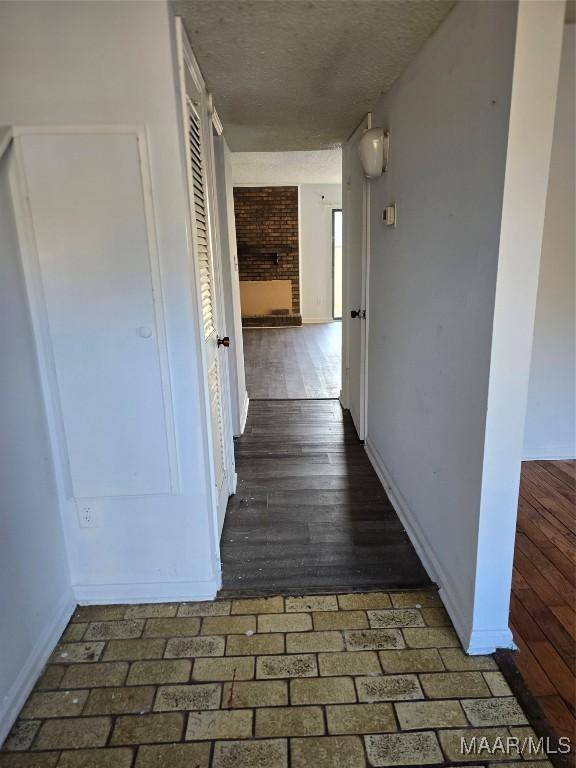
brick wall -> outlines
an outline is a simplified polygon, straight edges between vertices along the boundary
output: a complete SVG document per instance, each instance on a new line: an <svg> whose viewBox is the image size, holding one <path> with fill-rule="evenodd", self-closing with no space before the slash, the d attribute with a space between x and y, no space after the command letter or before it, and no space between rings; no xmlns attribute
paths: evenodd
<svg viewBox="0 0 576 768"><path fill-rule="evenodd" d="M234 201L239 271L239 280L273 280L290 279L292 287L292 314L300 315L299 252L298 225L298 187L234 187ZM275 264L272 254L249 253L251 249L262 249L269 248L280 252L279 264Z"/></svg>

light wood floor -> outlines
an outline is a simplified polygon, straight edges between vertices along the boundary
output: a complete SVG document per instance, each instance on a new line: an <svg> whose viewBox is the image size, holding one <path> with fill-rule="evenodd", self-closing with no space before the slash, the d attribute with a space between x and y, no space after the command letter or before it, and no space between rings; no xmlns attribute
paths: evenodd
<svg viewBox="0 0 576 768"><path fill-rule="evenodd" d="M251 399L300 399L339 398L341 386L341 321L323 324L310 324L290 328L246 328L243 332L247 392Z"/></svg>
<svg viewBox="0 0 576 768"><path fill-rule="evenodd" d="M523 463L521 478L511 608L511 624L519 652L513 656L528 688L539 704L549 723L559 736L570 736L574 745L576 741L576 681L575 677L576 621L576 530L575 509L576 461L532 461Z"/></svg>

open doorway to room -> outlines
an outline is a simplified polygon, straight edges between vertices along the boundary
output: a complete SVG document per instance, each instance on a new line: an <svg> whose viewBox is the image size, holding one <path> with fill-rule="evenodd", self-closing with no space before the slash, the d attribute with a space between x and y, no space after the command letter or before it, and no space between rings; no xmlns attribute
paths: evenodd
<svg viewBox="0 0 576 768"><path fill-rule="evenodd" d="M334 210L341 214L340 152L331 151L334 183L310 183L311 175L303 176L299 170L303 163L302 152L283 153L282 163L266 185L237 183L233 186L247 393L251 400L284 399L337 399L341 390L341 307L342 303L341 254L341 233L338 265L334 260L335 251ZM298 184L278 183L296 177ZM250 180L254 175L242 176Z"/></svg>

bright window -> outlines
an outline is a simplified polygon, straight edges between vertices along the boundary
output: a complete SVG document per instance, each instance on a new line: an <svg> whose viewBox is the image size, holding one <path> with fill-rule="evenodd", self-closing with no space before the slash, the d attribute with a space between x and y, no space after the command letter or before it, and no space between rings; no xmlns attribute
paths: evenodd
<svg viewBox="0 0 576 768"><path fill-rule="evenodd" d="M333 210L332 223L332 238L333 260L333 319L342 319L342 210Z"/></svg>

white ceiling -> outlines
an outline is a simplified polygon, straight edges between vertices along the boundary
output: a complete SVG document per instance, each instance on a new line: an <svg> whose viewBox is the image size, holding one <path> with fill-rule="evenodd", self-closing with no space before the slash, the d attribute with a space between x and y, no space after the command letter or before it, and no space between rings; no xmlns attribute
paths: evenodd
<svg viewBox="0 0 576 768"><path fill-rule="evenodd" d="M342 159L340 149L330 150L275 152L232 152L232 180L235 185L254 185L258 186L295 185L311 183L318 184L341 184Z"/></svg>
<svg viewBox="0 0 576 768"><path fill-rule="evenodd" d="M175 12L181 16L208 87L212 91L231 149L237 151L315 150L337 146L347 138L383 92L389 88L454 5L453 0L175 0Z"/></svg>

